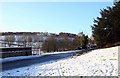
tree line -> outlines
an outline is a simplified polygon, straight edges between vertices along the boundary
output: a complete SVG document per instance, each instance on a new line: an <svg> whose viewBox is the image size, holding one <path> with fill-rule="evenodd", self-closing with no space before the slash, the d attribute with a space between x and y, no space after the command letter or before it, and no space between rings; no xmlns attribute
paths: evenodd
<svg viewBox="0 0 120 78"><path fill-rule="evenodd" d="M47 38L45 39L40 36L34 35L21 35L23 36L15 35L8 35L4 36L4 41L1 43L3 43L3 47L15 47L13 46L22 47L31 47L39 49L45 52L61 51L71 50L75 50L79 48L78 47L88 48L87 47L88 43L93 42L91 41L94 41L89 38L88 37L88 36L84 34L81 36L73 36L75 37L67 36L55 36L49 35L51 36L44 36Z"/></svg>
<svg viewBox="0 0 120 78"><path fill-rule="evenodd" d="M3 46L6 47L11 47L18 46L19 47L24 46L24 47L28 46L32 46L32 38L29 36L17 36L17 37L14 35L6 35L8 36L3 36L5 37L2 43Z"/></svg>
<svg viewBox="0 0 120 78"><path fill-rule="evenodd" d="M76 50L80 47L85 48L87 48L87 46L89 39L88 41L88 36L82 35L84 36L78 37L80 36L73 37L75 38L65 37L60 37L62 38L54 37L52 36L48 38L48 39L44 41L42 46L42 50L48 52L62 51L71 50Z"/></svg>

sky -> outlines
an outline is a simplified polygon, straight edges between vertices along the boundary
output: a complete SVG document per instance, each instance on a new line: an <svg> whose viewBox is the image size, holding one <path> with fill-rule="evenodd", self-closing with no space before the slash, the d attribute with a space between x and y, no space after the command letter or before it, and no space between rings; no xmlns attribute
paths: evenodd
<svg viewBox="0 0 120 78"><path fill-rule="evenodd" d="M113 2L2 2L4 3L0 3L0 22L0 31L3 32L44 32L57 33L57 34L61 32L65 32L77 34L77 33L82 32L89 36L93 35L92 34L91 24L92 26L94 22L93 22L96 17L101 15L99 14L100 10L100 9L106 8L108 6L113 6Z"/></svg>

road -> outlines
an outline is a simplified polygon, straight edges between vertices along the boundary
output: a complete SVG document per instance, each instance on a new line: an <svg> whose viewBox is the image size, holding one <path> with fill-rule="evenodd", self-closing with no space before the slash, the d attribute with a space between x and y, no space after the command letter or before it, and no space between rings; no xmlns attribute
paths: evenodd
<svg viewBox="0 0 120 78"><path fill-rule="evenodd" d="M62 53L57 54L53 54L45 55L41 57L32 58L21 60L14 61L10 62L2 63L2 71L10 70L13 69L27 66L34 64L41 63L49 61L63 59L64 58L68 58L74 55L82 53L80 52L82 51L78 51L76 52Z"/></svg>

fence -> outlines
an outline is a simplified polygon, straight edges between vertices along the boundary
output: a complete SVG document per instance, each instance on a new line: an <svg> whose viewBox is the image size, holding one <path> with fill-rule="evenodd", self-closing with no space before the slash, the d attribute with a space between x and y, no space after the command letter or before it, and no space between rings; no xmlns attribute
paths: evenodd
<svg viewBox="0 0 120 78"><path fill-rule="evenodd" d="M10 57L17 56L25 56L32 55L32 48L30 47L14 47L12 48L8 47L10 48L3 47L5 48L0 48L0 58Z"/></svg>

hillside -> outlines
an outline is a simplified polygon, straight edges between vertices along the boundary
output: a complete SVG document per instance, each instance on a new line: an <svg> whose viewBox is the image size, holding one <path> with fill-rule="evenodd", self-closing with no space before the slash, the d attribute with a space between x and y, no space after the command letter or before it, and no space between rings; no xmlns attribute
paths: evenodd
<svg viewBox="0 0 120 78"><path fill-rule="evenodd" d="M19 68L15 69L2 72L2 75L5 76L118 76L118 46L109 48L94 50L80 56L75 56L68 59L64 59L60 60L52 61L40 64L37 64L26 67Z"/></svg>

